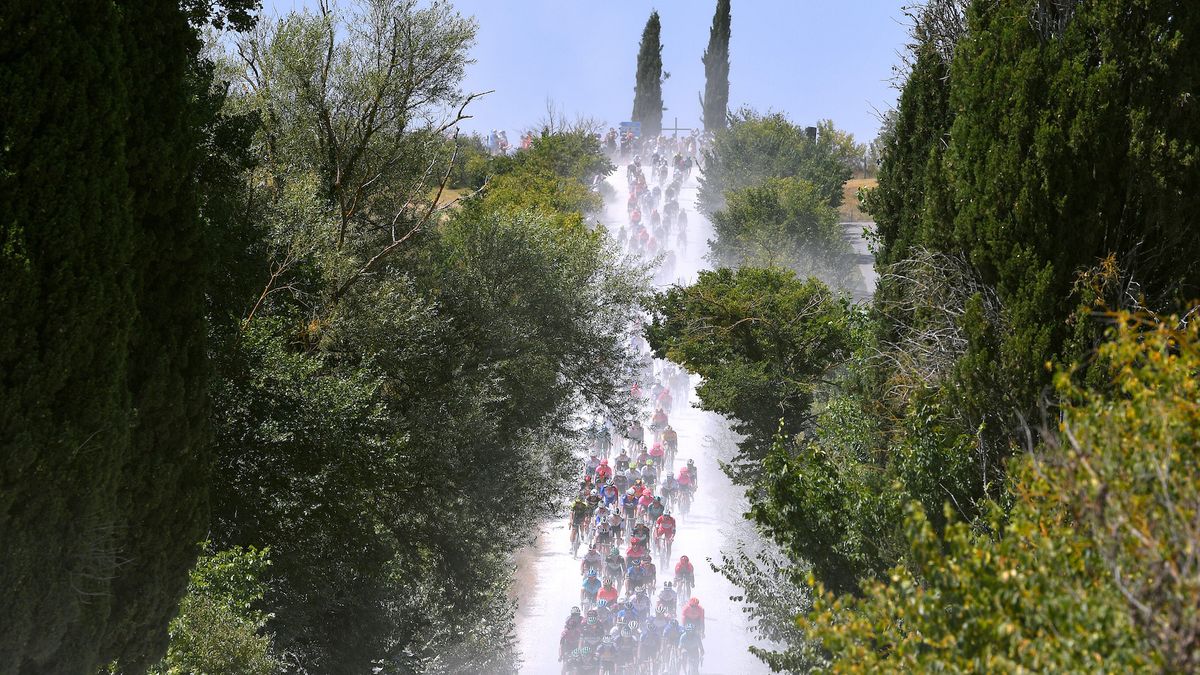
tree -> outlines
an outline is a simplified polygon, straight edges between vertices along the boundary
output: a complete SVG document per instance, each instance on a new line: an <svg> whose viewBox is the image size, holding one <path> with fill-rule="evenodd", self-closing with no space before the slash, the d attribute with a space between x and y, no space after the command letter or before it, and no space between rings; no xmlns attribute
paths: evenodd
<svg viewBox="0 0 1200 675"><path fill-rule="evenodd" d="M851 157L846 154L849 147L838 134L821 133L815 142L806 135L804 130L779 113L761 114L749 109L742 109L731 115L729 127L716 133L710 148L706 150L698 197L698 207L709 216L723 208L725 192L756 185L770 178L797 178L811 183L829 206L836 208L843 201L843 186L851 176ZM822 129L833 130L832 122L821 122Z"/></svg>
<svg viewBox="0 0 1200 675"><path fill-rule="evenodd" d="M134 673L158 659L166 648L166 627L183 593L207 515L209 443L204 311L206 247L194 183L200 163L198 148L208 111L195 100L209 87L209 73L200 62L196 27L207 22L246 27L248 3L50 3L6 3L0 21L14 37L5 43L0 78L7 92L0 116L5 141L0 160L2 310L7 319L0 331L0 366L10 376L0 388L0 444L2 448L0 518L5 622L0 634L0 670L7 672L94 672L99 664L118 660Z"/></svg>
<svg viewBox="0 0 1200 675"><path fill-rule="evenodd" d="M801 619L801 627L832 659L832 672L1025 670L1067 672L1095 670L1188 672L1196 670L1198 650L1196 515L1200 496L1191 468L1197 464L1195 430L1200 427L1195 374L1200 365L1200 334L1195 326L1178 327L1178 317L1119 314L1108 317L1115 323L1094 357L1107 378L1092 385L1081 382L1079 364L1060 369L1053 379L1064 406L1058 426L1043 433L1048 442L1035 453L1012 460L1008 511L991 501L976 528L960 520L938 533L919 506L911 507L905 525L908 553L888 577L867 583L859 597L818 596L813 614Z"/></svg>
<svg viewBox="0 0 1200 675"><path fill-rule="evenodd" d="M849 346L850 317L846 307L829 289L815 279L802 280L786 269L745 267L735 271L727 268L701 272L696 284L672 287L656 297L654 319L646 334L657 357L670 359L705 377L697 392L704 408L733 418L734 429L747 437L741 444L733 466L746 484L759 474L760 463L780 430L789 437L811 426L814 386L840 362Z"/></svg>
<svg viewBox="0 0 1200 675"><path fill-rule="evenodd" d="M263 603L275 643L293 670L329 672L507 672L514 669L510 553L552 508L573 467L574 419L580 408L622 412L628 405L628 341L624 333L641 301L644 278L617 264L603 237L584 225L584 213L600 206L586 184L612 168L594 138L582 133L547 133L515 156L488 158L477 168L485 189L450 206L434 200L456 169L455 140L446 136L471 98L458 90L475 26L443 4L379 0L354 11L290 15L237 44L238 80L246 92L230 103L231 111L257 114L256 160L243 178L251 191L245 220L265 224L254 267L272 272L235 309L236 334L218 360L221 375L215 395L218 458L213 541L218 548L271 546ZM532 498L497 511L514 488ZM510 480L495 481L498 466Z"/></svg>
<svg viewBox="0 0 1200 675"><path fill-rule="evenodd" d="M662 66L660 32L661 25L657 11L652 11L645 25L639 46L637 61L635 94L631 121L640 122L642 136L657 136L661 133L663 108L662 87L664 76Z"/></svg>
<svg viewBox="0 0 1200 675"><path fill-rule="evenodd" d="M712 216L716 240L710 241L710 260L725 266L779 266L793 270L800 276L814 276L834 287L848 287L855 271L851 262L852 250L845 240L835 211L811 183L795 178L772 178L761 184L727 192L725 208Z"/></svg>
<svg viewBox="0 0 1200 675"><path fill-rule="evenodd" d="M729 52L731 17L730 0L718 0L711 27L709 41L702 58L706 77L705 92L701 100L702 118L705 130L711 132L725 128L727 121L729 93Z"/></svg>
<svg viewBox="0 0 1200 675"><path fill-rule="evenodd" d="M130 67L121 58L121 13L110 3L5 3L0 24L28 26L5 41L0 76L5 92L1 125L6 140L0 172L2 263L0 363L7 375L0 386L3 471L0 570L6 592L0 606L6 617L0 633L0 670L14 673L39 671L88 672L97 668L116 562L113 539L125 520L115 504L129 452L130 397L126 387L128 344L135 317L135 293L125 267L133 262L138 232L133 221L125 149L131 103L127 85Z"/></svg>

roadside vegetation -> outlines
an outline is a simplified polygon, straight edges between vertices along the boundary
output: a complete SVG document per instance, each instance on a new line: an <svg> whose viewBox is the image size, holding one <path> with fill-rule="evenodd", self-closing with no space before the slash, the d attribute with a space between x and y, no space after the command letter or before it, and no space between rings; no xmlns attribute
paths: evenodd
<svg viewBox="0 0 1200 675"><path fill-rule="evenodd" d="M1200 117L1193 112L1200 23L1190 4L1168 1L933 0L915 11L908 65L897 109L885 119L877 187L865 191L881 280L869 306L841 306L808 270L776 261L790 216L744 217L778 207L779 180L806 180L836 208L850 171L824 161L778 118L742 114L716 139L701 198L717 224L731 220L774 225L772 255L725 257L738 270L718 270L660 296L649 338L657 351L704 375L702 404L734 418L745 439L728 472L746 487L753 521L778 545L778 557L732 555L721 567L755 599L770 587L792 602L765 601L751 609L764 634L785 646L758 654L776 670L853 672L1194 671L1200 658L1196 537L1196 332L1191 303L1200 291L1200 243L1192 232ZM821 228L794 229L807 249L822 251ZM753 130L768 130L791 141L760 145Z"/></svg>

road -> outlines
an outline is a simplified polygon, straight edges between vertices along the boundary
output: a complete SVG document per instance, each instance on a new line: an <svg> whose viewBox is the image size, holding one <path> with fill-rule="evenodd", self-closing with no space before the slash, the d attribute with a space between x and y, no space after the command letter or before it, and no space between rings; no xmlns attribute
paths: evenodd
<svg viewBox="0 0 1200 675"><path fill-rule="evenodd" d="M699 469L700 487L692 512L679 528L670 568L681 555L688 555L696 565L696 593L706 610L706 656L702 671L705 675L753 675L771 671L746 650L755 640L739 603L731 599L739 590L709 566L708 560L720 561L721 551L731 549L735 542L756 535L742 517L747 505L740 489L734 487L720 469L717 462L732 455L734 438L723 418L692 406L678 406L669 419L679 435L679 463L694 458ZM571 606L578 604L579 563L571 557L565 519L545 524L535 545L517 555L518 640L524 664L521 672L539 674L560 673L556 643ZM696 182L695 176L683 186L679 202L688 214L688 247L677 249L676 281L690 282L707 264L703 259L713 229L695 210ZM623 207L628 196L623 168L608 179L619 196L606 212L604 220L615 231L626 218ZM656 559L662 580L667 565ZM689 400L696 404L693 379Z"/></svg>
<svg viewBox="0 0 1200 675"><path fill-rule="evenodd" d="M870 298L873 293L878 277L874 267L874 257L865 236L865 231L875 226L873 222L854 221L841 223L845 240L850 243L854 251L855 263L862 280L862 287L853 290L854 300L861 302Z"/></svg>

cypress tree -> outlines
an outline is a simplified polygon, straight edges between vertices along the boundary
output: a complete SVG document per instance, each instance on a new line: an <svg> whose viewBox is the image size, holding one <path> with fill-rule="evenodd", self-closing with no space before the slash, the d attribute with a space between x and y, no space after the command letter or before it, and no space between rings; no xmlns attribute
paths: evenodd
<svg viewBox="0 0 1200 675"><path fill-rule="evenodd" d="M642 134L646 136L656 136L661 132L663 107L662 92L663 75L662 70L660 31L660 20L657 11L652 11L642 34L637 61L636 81L632 120L641 123Z"/></svg>
<svg viewBox="0 0 1200 675"><path fill-rule="evenodd" d="M0 517L0 673L89 672L116 658L126 672L139 672L165 650L166 626L184 590L205 523L206 469L202 247L193 192L196 144L193 84L188 76L199 45L189 18L176 0L17 0L0 5L0 88L0 279Z"/></svg>
<svg viewBox="0 0 1200 675"><path fill-rule="evenodd" d="M727 121L727 113L729 94L729 46L731 21L730 10L730 0L718 0L712 23L708 45L702 57L706 77L705 92L701 101L703 123L706 131L714 131L725 128Z"/></svg>
<svg viewBox="0 0 1200 675"><path fill-rule="evenodd" d="M158 660L167 648L167 626L182 595L208 523L209 443L207 424L207 376L205 346L205 251L194 183L200 145L198 112L192 103L209 88L207 73L196 73L194 66L201 44L177 0L121 0L124 18L122 41L132 80L127 147L132 216L138 236L132 275L136 300L136 318L128 345L129 360L126 383L136 413L130 426L131 444L122 471L118 510L125 520L117 543L125 560L112 584L114 609L106 628L104 660L120 658L123 667L136 673Z"/></svg>
<svg viewBox="0 0 1200 675"><path fill-rule="evenodd" d="M130 399L125 387L128 342L134 319L133 288L127 272L135 247L126 164L125 122L131 114L119 36L120 14L111 2L24 0L0 4L0 90L0 305L0 468L0 673L94 671L101 628L110 607L109 580L116 572L114 532L122 526L114 508L129 437Z"/></svg>
<svg viewBox="0 0 1200 675"><path fill-rule="evenodd" d="M930 41L918 36L913 66L898 101L894 127L887 136L878 186L870 196L870 210L875 221L880 243L877 262L882 267L908 257L913 244L942 250L933 244L935 227L921 227L929 196L925 188L938 189L937 182L929 180L940 166L953 116L949 108L949 68ZM950 230L949 223L944 223L941 230Z"/></svg>

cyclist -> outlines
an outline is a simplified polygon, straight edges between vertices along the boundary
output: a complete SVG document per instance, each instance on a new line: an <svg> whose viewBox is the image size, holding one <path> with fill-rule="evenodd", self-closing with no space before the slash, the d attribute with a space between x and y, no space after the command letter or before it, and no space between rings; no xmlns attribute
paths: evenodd
<svg viewBox="0 0 1200 675"><path fill-rule="evenodd" d="M694 568L687 555L681 556L675 568L675 584L677 587L685 583L689 593L695 587L694 572Z"/></svg>
<svg viewBox="0 0 1200 675"><path fill-rule="evenodd" d="M642 559L644 572L643 573L650 591L653 591L657 581L657 570L649 554L646 554Z"/></svg>
<svg viewBox="0 0 1200 675"><path fill-rule="evenodd" d="M596 656L600 669L601 673L616 673L617 647L611 638L605 637L596 649Z"/></svg>
<svg viewBox="0 0 1200 675"><path fill-rule="evenodd" d="M663 484L660 487L660 491L665 503L668 507L674 502L677 497L679 485L673 473L667 471L663 480Z"/></svg>
<svg viewBox="0 0 1200 675"><path fill-rule="evenodd" d="M662 515L656 519L656 526L655 535L656 539L659 543L660 547L668 545L673 541L676 531L676 522L670 511L664 511Z"/></svg>
<svg viewBox="0 0 1200 675"><path fill-rule="evenodd" d="M655 462L656 466L660 466L664 464L665 447L661 441L658 441L651 445L648 451L648 459Z"/></svg>
<svg viewBox="0 0 1200 675"><path fill-rule="evenodd" d="M616 486L611 481L602 487L602 498L603 502L606 507L611 507L615 505L619 499L620 494Z"/></svg>
<svg viewBox="0 0 1200 675"><path fill-rule="evenodd" d="M654 664L657 660L661 651L661 633L663 626L662 622L652 617L645 622L639 643L638 660L642 662L651 664L650 673L655 671Z"/></svg>
<svg viewBox="0 0 1200 675"><path fill-rule="evenodd" d="M660 405L653 414L650 427L652 431L659 432L665 430L668 422L668 417L662 406ZM656 396L660 400L663 398L661 393ZM663 389L664 392L669 390Z"/></svg>
<svg viewBox="0 0 1200 675"><path fill-rule="evenodd" d="M576 498L572 504L570 513L571 541L574 542L577 537L581 536L581 530L587 524L589 510L587 504L581 498Z"/></svg>
<svg viewBox="0 0 1200 675"><path fill-rule="evenodd" d="M702 641L703 634L702 630L697 630L695 626L691 624L685 624L683 632L679 639L678 645L682 656L685 663L692 663L696 664L695 669L688 669L684 672L698 672L699 665L703 658L704 652Z"/></svg>
<svg viewBox="0 0 1200 675"><path fill-rule="evenodd" d="M646 508L650 523L651 522L658 523L659 519L665 514L666 509L661 496L656 496L651 504Z"/></svg>
<svg viewBox="0 0 1200 675"><path fill-rule="evenodd" d="M594 569L589 571L581 586L581 603L585 606L590 606L594 604L598 593L601 587L601 583L599 579L598 574ZM591 620L590 611L589 613L589 621Z"/></svg>
<svg viewBox="0 0 1200 675"><path fill-rule="evenodd" d="M618 490L618 495L622 495L628 488L630 484L630 478L625 470L618 470L615 474L612 482L613 486Z"/></svg>
<svg viewBox="0 0 1200 675"><path fill-rule="evenodd" d="M619 472L624 472L629 468L630 458L626 449L622 448L620 453L616 458L615 462L616 470Z"/></svg>
<svg viewBox="0 0 1200 675"><path fill-rule="evenodd" d="M634 487L629 487L621 501L621 505L624 512L624 517L627 523L634 521L639 498L639 491Z"/></svg>
<svg viewBox="0 0 1200 675"><path fill-rule="evenodd" d="M623 517L619 508L613 508L608 518L608 524L614 538L615 542L619 544L623 539L625 526Z"/></svg>
<svg viewBox="0 0 1200 675"><path fill-rule="evenodd" d="M675 619L672 617L664 628L662 632L664 655L665 659L669 662L671 653L677 650L680 636L683 634L683 626Z"/></svg>
<svg viewBox="0 0 1200 675"><path fill-rule="evenodd" d="M639 522L633 526L631 535L639 539L644 544L648 539L650 535L650 529L648 525Z"/></svg>
<svg viewBox="0 0 1200 675"><path fill-rule="evenodd" d="M642 478L646 485L652 488L657 482L658 472L653 458L648 458L641 472Z"/></svg>
<svg viewBox="0 0 1200 675"><path fill-rule="evenodd" d="M598 596L595 610L597 619L601 625L603 634L607 634L613 623L614 616L609 601L605 599L600 598L598 593Z"/></svg>
<svg viewBox="0 0 1200 675"><path fill-rule="evenodd" d="M626 563L618 548L614 545L609 550L608 554L604 560L604 571L605 575L615 582L618 588L623 578Z"/></svg>
<svg viewBox="0 0 1200 675"><path fill-rule="evenodd" d="M598 572L601 566L603 558L597 549L595 544L591 544L587 552L581 561L580 570L581 575L585 575L591 572Z"/></svg>
<svg viewBox="0 0 1200 675"><path fill-rule="evenodd" d="M609 464L608 459L601 459L594 470L596 485L603 485L612 479L613 471Z"/></svg>
<svg viewBox="0 0 1200 675"><path fill-rule="evenodd" d="M668 609L671 617L675 617L677 610L677 594L671 581L664 581L663 587L658 596L657 601L660 608Z"/></svg>
<svg viewBox="0 0 1200 675"><path fill-rule="evenodd" d="M682 613L682 616L685 623L693 625L698 629L699 633L703 636L705 627L705 613L699 602L698 598L693 597L689 600Z"/></svg>
<svg viewBox="0 0 1200 675"><path fill-rule="evenodd" d="M638 587L644 583L644 571L640 563L640 558L633 558L631 557L625 572L626 588L627 593Z"/></svg>
<svg viewBox="0 0 1200 675"><path fill-rule="evenodd" d="M639 420L634 420L630 426L629 431L628 438L636 443L644 445L645 439L644 430Z"/></svg>
<svg viewBox="0 0 1200 675"><path fill-rule="evenodd" d="M695 486L692 474L686 466L680 469L678 473L677 480L681 492L686 492L689 496L695 492Z"/></svg>
<svg viewBox="0 0 1200 675"><path fill-rule="evenodd" d="M693 491L698 488L698 470L693 459L688 459L685 469L690 475L692 488Z"/></svg>
<svg viewBox="0 0 1200 675"><path fill-rule="evenodd" d="M608 606L614 604L618 597L619 593L615 585L613 577L609 576L604 581L602 586L596 595L598 603L606 603Z"/></svg>
<svg viewBox="0 0 1200 675"><path fill-rule="evenodd" d="M646 487L642 492L638 500L638 510L639 522L646 522L646 516L651 505L655 503L654 498L650 490Z"/></svg>

